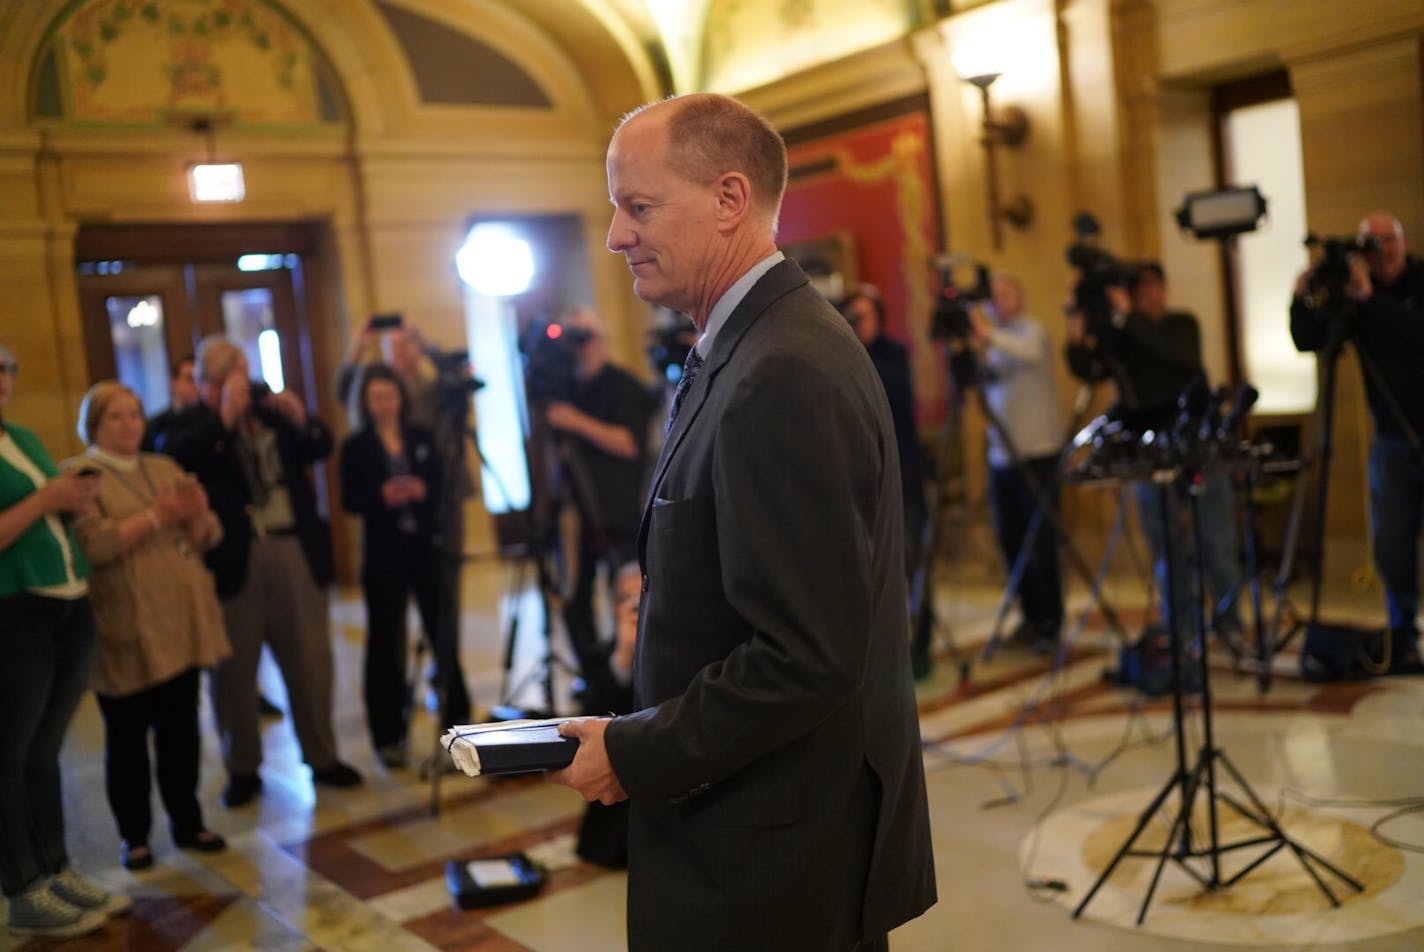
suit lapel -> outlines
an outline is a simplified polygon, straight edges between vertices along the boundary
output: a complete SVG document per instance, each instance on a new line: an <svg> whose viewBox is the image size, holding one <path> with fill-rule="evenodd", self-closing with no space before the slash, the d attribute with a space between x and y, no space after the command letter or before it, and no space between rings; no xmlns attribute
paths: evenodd
<svg viewBox="0 0 1424 952"><path fill-rule="evenodd" d="M808 281L795 261L787 259L774 266L754 284L717 334L713 352L689 389L665 442L650 483L638 537L638 550L640 563L643 557L652 508L663 477L672 459L703 408L719 373L728 362L748 330L772 304Z"/></svg>

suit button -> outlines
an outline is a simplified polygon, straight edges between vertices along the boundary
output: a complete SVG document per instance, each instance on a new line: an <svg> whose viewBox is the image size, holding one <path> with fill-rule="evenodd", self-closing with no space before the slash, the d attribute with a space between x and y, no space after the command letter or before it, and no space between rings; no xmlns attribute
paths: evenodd
<svg viewBox="0 0 1424 952"><path fill-rule="evenodd" d="M649 579L647 574L643 573L641 577L641 592L646 593L649 588Z"/></svg>

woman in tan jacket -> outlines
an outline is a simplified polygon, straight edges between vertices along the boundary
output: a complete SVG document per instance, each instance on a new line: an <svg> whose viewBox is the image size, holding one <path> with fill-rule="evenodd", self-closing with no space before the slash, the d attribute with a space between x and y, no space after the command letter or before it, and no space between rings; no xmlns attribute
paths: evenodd
<svg viewBox="0 0 1424 952"><path fill-rule="evenodd" d="M196 794L200 748L197 702L200 670L211 666L231 653L213 583L200 554L218 542L222 531L199 483L167 457L139 452L145 421L139 397L127 387L111 379L93 385L80 407L79 433L90 450L71 465L94 466L101 472L97 504L76 521L76 535L93 568L90 591L96 618L98 651L93 680L105 726L106 791L122 839L121 860L128 869L145 869L153 864L148 839L151 825L148 738L153 734L158 784L175 845L208 853L224 849L224 839L206 829Z"/></svg>

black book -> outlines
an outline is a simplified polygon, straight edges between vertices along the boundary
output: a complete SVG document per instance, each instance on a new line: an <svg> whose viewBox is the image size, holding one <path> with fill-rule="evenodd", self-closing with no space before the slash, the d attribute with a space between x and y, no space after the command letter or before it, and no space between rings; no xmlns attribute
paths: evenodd
<svg viewBox="0 0 1424 952"><path fill-rule="evenodd" d="M566 738L558 735L558 725L569 718L557 718L539 721L521 721L461 726L453 728L441 739L458 767L468 775L509 774L560 769L571 763L579 745L577 738Z"/></svg>

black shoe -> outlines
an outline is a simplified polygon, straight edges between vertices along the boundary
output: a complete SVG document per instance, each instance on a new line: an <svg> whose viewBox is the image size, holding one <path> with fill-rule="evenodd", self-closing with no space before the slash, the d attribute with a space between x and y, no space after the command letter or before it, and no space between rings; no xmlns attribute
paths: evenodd
<svg viewBox="0 0 1424 952"><path fill-rule="evenodd" d="M204 853L215 853L226 849L227 844L224 838L206 829L201 829L192 835L174 835L173 839L176 846L185 849L189 849Z"/></svg>
<svg viewBox="0 0 1424 952"><path fill-rule="evenodd" d="M146 843L132 843L122 841L120 851L120 857L121 865L126 869L133 871L145 870L151 868L154 862L152 851Z"/></svg>
<svg viewBox="0 0 1424 952"><path fill-rule="evenodd" d="M358 786L363 783L362 775L350 766L338 760L329 766L320 769L312 768L312 783L335 788L350 788Z"/></svg>
<svg viewBox="0 0 1424 952"><path fill-rule="evenodd" d="M378 746L376 750L377 757L381 764L389 769L400 769L408 766L408 759L406 747L404 743L397 742Z"/></svg>
<svg viewBox="0 0 1424 952"><path fill-rule="evenodd" d="M259 693L258 698L258 712L260 717L281 719L284 714L283 710L265 696Z"/></svg>
<svg viewBox="0 0 1424 952"><path fill-rule="evenodd" d="M223 805L229 808L237 808L252 802L260 792L262 787L262 781L259 775L231 774L222 794L221 798Z"/></svg>

